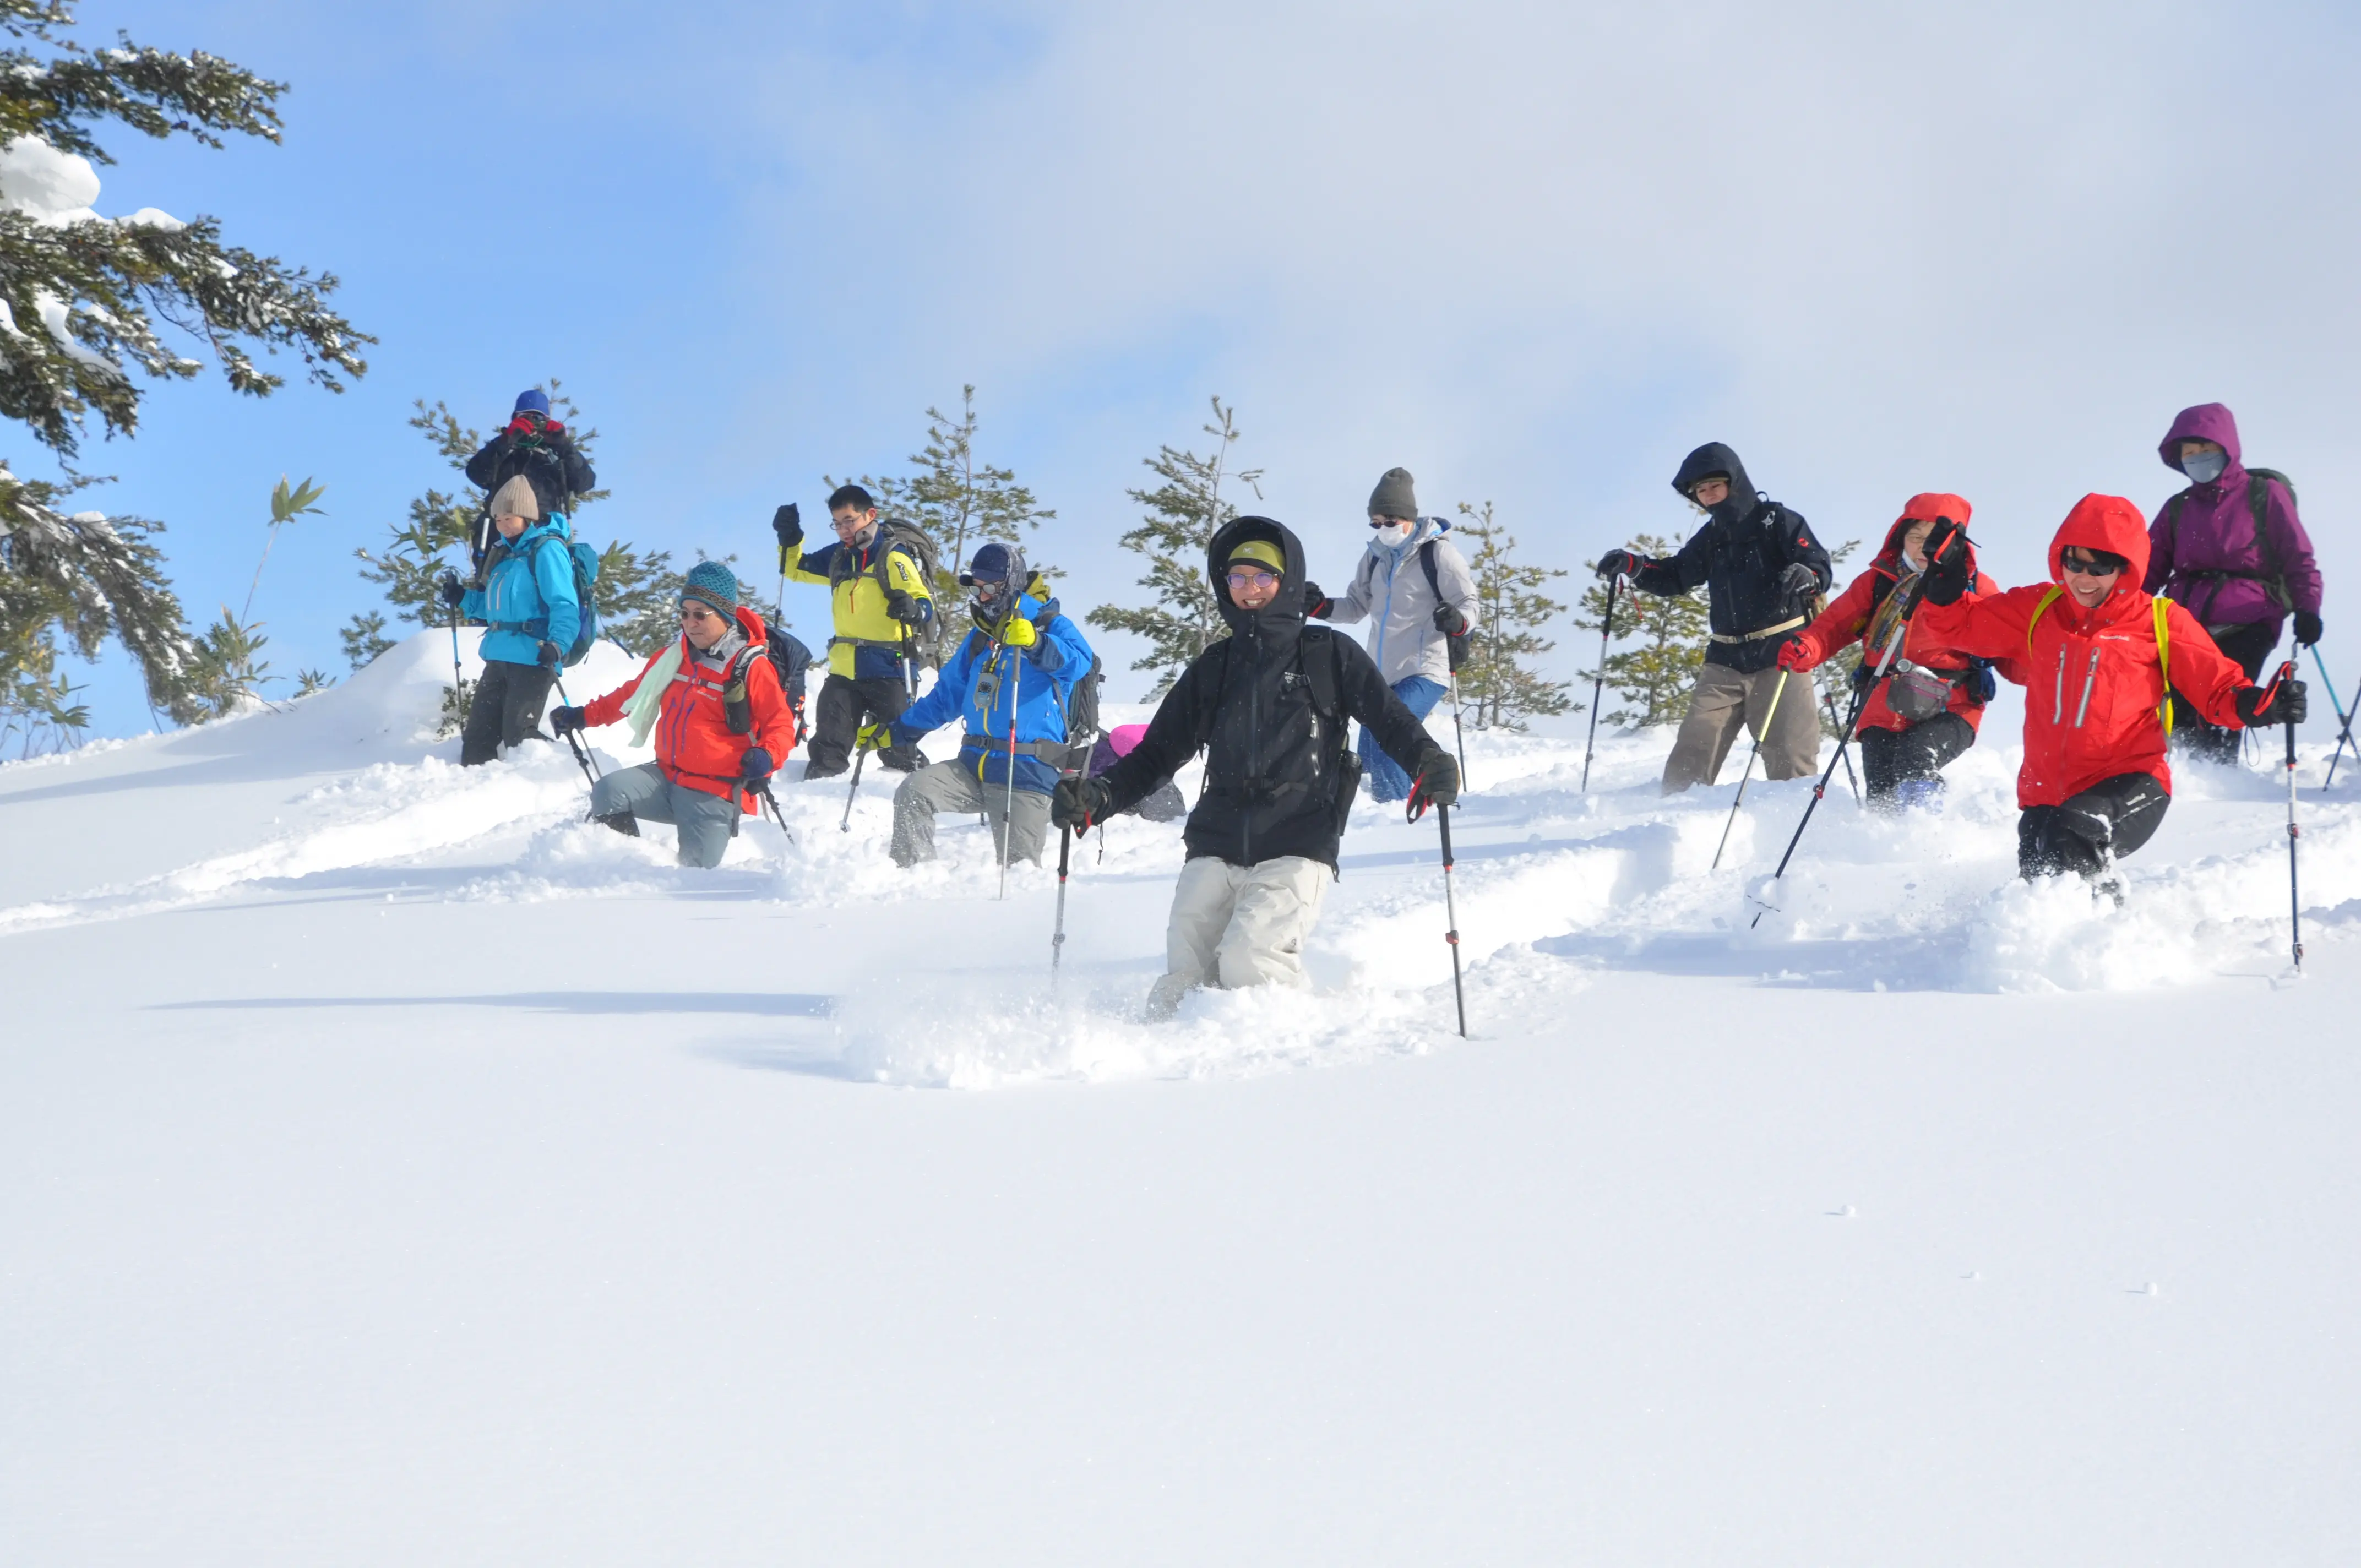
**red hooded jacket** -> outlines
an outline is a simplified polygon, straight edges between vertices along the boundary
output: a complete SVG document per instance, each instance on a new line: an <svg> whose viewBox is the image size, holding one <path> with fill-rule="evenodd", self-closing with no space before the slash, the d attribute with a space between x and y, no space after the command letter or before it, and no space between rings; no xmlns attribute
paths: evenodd
<svg viewBox="0 0 2361 1568"><path fill-rule="evenodd" d="M1971 518L1971 504L1958 495L1930 492L1914 496L1893 525L1877 557L1795 641L1802 660L1801 668L1811 669L1865 635L1875 612L1908 569L1902 554L1903 536L1913 522L1948 519L1964 527ZM1913 616L1896 655L1938 673L1953 674L1965 668L1970 655L1931 636L1924 613ZM1886 682L1881 680L1870 693L1855 731L1873 729L1900 731L1912 727L1888 705ZM1966 682L1956 682L1946 707L1974 728L1980 725L1984 705L1974 700ZM1997 592L1997 584L1976 570L1971 549L1971 599ZM1864 656L1873 661L1883 650L1865 647Z"/></svg>
<svg viewBox="0 0 2361 1568"><path fill-rule="evenodd" d="M2077 502L2055 535L2048 554L2054 586L2024 587L1949 606L1924 605L1918 614L1929 633L1971 654L2015 661L2026 686L2025 755L2018 784L2019 806L2057 805L2111 776L2145 771L2171 789L2160 707L2167 693L2153 606L2163 602L2170 685L2216 726L2240 728L2234 696L2250 685L2240 666L2222 654L2198 622L2175 602L2156 600L2138 587L2150 558L2146 522L2135 504L2124 498L2092 494ZM2128 563L2110 596L2085 610L2063 585L2062 553L2069 546L2122 555Z"/></svg>
<svg viewBox="0 0 2361 1568"><path fill-rule="evenodd" d="M740 629L755 652L745 663L745 677L752 723L748 734L732 734L727 724L720 672L700 662L683 636L681 666L661 698L658 718L651 732L658 765L668 781L736 801L748 815L759 811L756 797L742 789L742 758L750 748L759 745L769 752L775 766L785 762L796 738L795 721L770 659L759 650L767 639L763 622L754 611L742 606L735 612ZM640 674L620 687L585 705L588 727L616 723L656 659L652 657Z"/></svg>

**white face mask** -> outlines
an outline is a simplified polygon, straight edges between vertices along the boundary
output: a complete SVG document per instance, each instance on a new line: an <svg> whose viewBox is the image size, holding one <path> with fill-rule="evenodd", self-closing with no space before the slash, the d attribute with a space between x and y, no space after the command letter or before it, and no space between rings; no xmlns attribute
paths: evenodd
<svg viewBox="0 0 2361 1568"><path fill-rule="evenodd" d="M1378 543L1389 548L1398 548L1408 540L1413 531L1413 525L1407 523L1390 523L1371 530Z"/></svg>
<svg viewBox="0 0 2361 1568"><path fill-rule="evenodd" d="M2183 458L2181 466L2185 474L2197 483L2207 484L2218 479L2226 467L2227 462L2226 453L2222 450L2192 454Z"/></svg>

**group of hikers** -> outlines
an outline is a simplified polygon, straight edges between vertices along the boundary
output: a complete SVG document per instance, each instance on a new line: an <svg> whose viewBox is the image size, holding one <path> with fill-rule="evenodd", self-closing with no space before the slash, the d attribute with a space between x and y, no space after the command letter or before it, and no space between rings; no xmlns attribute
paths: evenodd
<svg viewBox="0 0 2361 1568"><path fill-rule="evenodd" d="M870 755L896 774L890 854L905 868L931 858L938 815L981 815L1001 861L1040 861L1050 828L1082 834L1122 813L1185 817L1185 852L1149 1014L1166 1017L1196 985L1303 984L1302 959L1360 786L1417 816L1456 802L1460 769L1422 722L1452 684L1477 618L1477 586L1444 519L1418 513L1412 476L1397 466L1370 493L1367 543L1340 596L1322 592L1294 532L1268 516L1235 517L1208 541L1206 576L1228 635L1208 645L1169 688L1148 725L1097 730L1097 655L1015 544L987 541L956 572L969 623L954 636L929 539L851 483L828 497L831 542L809 550L796 503L773 515L782 581L828 588L831 620L825 680L807 708L805 644L759 614L727 565L700 561L678 588L680 633L616 690L547 715L559 737L622 721L656 760L595 779L590 816L622 833L653 820L675 827L681 864L713 867L799 740L806 781L859 773ZM2075 505L2051 542L2051 583L2004 589L1977 569L1965 499L1934 491L1911 498L1866 570L1832 600L1832 558L1800 514L1756 492L1735 452L1717 442L1690 452L1672 483L1708 520L1681 551L1662 561L1615 549L1597 563L1612 592L1708 593L1711 640L1662 777L1665 794L1715 780L1741 728L1752 734L1771 779L1803 777L1817 766L1821 723L1809 671L1859 642L1854 721L1871 803L1895 810L1938 801L1943 767L1970 748L1998 678L2027 686L2019 867L2026 877L2078 872L2095 883L2155 832L2169 798L2169 736L2205 758L2235 760L2240 729L2303 719L2302 682L2257 683L2289 616L2304 645L2320 638L2321 576L2285 477L2245 466L2230 411L2213 403L2182 411L2158 450L2187 483L2149 526L2129 499L2092 494ZM463 729L461 762L475 766L537 734L549 690L583 643L589 585L567 518L595 476L537 389L466 469L489 493L469 580L446 572L439 586L452 615L482 623L484 671ZM929 766L918 741L955 721L962 736L955 760ZM1202 751L1204 781L1192 807L1171 782ZM1332 629L1367 621L1367 647Z"/></svg>

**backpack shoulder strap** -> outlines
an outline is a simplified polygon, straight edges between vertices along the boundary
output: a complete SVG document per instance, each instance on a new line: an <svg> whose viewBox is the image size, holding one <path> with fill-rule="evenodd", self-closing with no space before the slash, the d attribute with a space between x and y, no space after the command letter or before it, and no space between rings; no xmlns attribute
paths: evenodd
<svg viewBox="0 0 2361 1568"><path fill-rule="evenodd" d="M2026 653L2031 654L2033 633L2041 618L2064 591L2062 586L2053 585L2045 591L2029 618L2026 634Z"/></svg>
<svg viewBox="0 0 2361 1568"><path fill-rule="evenodd" d="M1419 557L1431 590L1438 603L1443 601L1434 554L1437 540L1430 539L1420 545Z"/></svg>
<svg viewBox="0 0 2361 1568"><path fill-rule="evenodd" d="M2158 711L2166 737L2169 740L2173 727L2173 707L2169 674L2169 600L2159 594L2152 601L2154 632L2159 658L2159 674L2163 680L2164 696Z"/></svg>
<svg viewBox="0 0 2361 1568"><path fill-rule="evenodd" d="M2258 564L2267 593L2284 609L2291 605L2285 572L2268 530L2269 484L2274 477L2287 484L2284 477L2270 469L2249 469L2248 474L2248 499L2256 536Z"/></svg>
<svg viewBox="0 0 2361 1568"><path fill-rule="evenodd" d="M1342 657L1334 630L1325 627L1305 627L1299 639L1299 662L1311 689L1314 704L1322 718L1339 724L1345 716L1341 706ZM1325 648L1325 657L1306 652L1309 644Z"/></svg>
<svg viewBox="0 0 2361 1568"><path fill-rule="evenodd" d="M1218 654L1220 670L1213 677L1213 689L1210 696L1200 693L1194 721L1194 736L1196 748L1201 750L1208 744L1213 735L1226 679L1229 650L1234 638L1224 638L1200 654L1196 667L1201 671L1201 685L1209 662Z"/></svg>

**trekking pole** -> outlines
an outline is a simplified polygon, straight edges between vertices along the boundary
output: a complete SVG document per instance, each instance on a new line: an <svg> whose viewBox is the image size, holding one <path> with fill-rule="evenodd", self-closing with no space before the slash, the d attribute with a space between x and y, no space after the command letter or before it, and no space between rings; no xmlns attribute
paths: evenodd
<svg viewBox="0 0 2361 1568"><path fill-rule="evenodd" d="M797 840L792 829L785 822L783 810L776 800L767 777L763 783L754 787L753 793L767 808L772 817L781 828L790 845L796 844Z"/></svg>
<svg viewBox="0 0 2361 1568"><path fill-rule="evenodd" d="M1455 863L1449 827L1450 806L1437 803L1435 807L1440 833L1447 918L1446 942L1451 949L1459 1033L1463 1038L1467 1036L1467 1030L1460 948L1460 935L1457 927L1453 872Z"/></svg>
<svg viewBox="0 0 2361 1568"><path fill-rule="evenodd" d="M1021 690L1021 672L1023 658L1021 652L1010 650L1012 656L1010 688L1011 705L1005 795L1001 837L1000 898L1005 900L1009 862L1013 856L1013 813L1017 752L1018 695Z"/></svg>
<svg viewBox="0 0 2361 1568"><path fill-rule="evenodd" d="M1850 734L1876 682L1884 678L1905 637L1908 624L1923 599L1927 576L1935 564L1931 559L1912 583L1907 597L1881 651L1870 680L1860 686L1845 726L1845 734ZM1774 886L1781 881L1817 806L1824 795L1836 767L1833 758L1818 778L1803 817L1777 866L1772 882ZM1965 537L1963 529L1947 541L1936 559ZM1765 903L1749 924L1752 930L1772 906Z"/></svg>
<svg viewBox="0 0 2361 1568"><path fill-rule="evenodd" d="M1464 734L1462 729L1459 685L1456 671L1450 674L1450 687L1455 732L1455 740L1461 777L1460 783L1463 793L1468 788L1466 762L1465 759Z"/></svg>
<svg viewBox="0 0 2361 1568"><path fill-rule="evenodd" d="M585 750L577 739L575 731L568 729L566 739L577 760L595 788L600 776L594 760ZM563 685L562 676L558 676L555 682L562 702L568 707L574 707Z"/></svg>
<svg viewBox="0 0 2361 1568"><path fill-rule="evenodd" d="M854 743L856 756L842 819L840 823L840 831L850 832L850 817L857 793L861 773L868 753L867 749L861 746L857 731Z"/></svg>
<svg viewBox="0 0 2361 1568"><path fill-rule="evenodd" d="M1710 869L1717 871L1730 832L1742 804L1744 793L1751 779L1753 762L1761 750L1762 737L1772 726L1790 672L1783 667L1761 728L1754 736L1753 745L1741 775L1739 790Z"/></svg>
<svg viewBox="0 0 2361 1568"><path fill-rule="evenodd" d="M2298 887L2298 850L2300 829L2297 814L2297 727L2292 716L2285 723L2285 762L2288 783L2288 841L2290 855L2291 953L2296 974L2301 977L2302 970L2303 947L2301 937L2301 901ZM2281 686L2294 676L2298 666L2291 658L2283 664L2274 686Z"/></svg>
<svg viewBox="0 0 2361 1568"><path fill-rule="evenodd" d="M1862 800L1859 782L1850 759L1848 749L1850 732L1839 728L1837 738L1839 754L1844 757L1844 763L1851 791L1858 804ZM1822 688L1823 704L1831 721L1839 722L1833 700L1833 694Z"/></svg>
<svg viewBox="0 0 2361 1568"><path fill-rule="evenodd" d="M459 640L459 608L455 605L450 607L455 682L453 690L455 706L459 709L461 720L464 725L471 707L471 696L464 683Z"/></svg>
<svg viewBox="0 0 2361 1568"><path fill-rule="evenodd" d="M1071 827L1062 827L1060 830L1060 846L1058 871L1058 890L1053 943L1052 973L1053 988L1057 981L1065 938L1064 918L1072 832Z"/></svg>
<svg viewBox="0 0 2361 1568"><path fill-rule="evenodd" d="M2352 741L2351 727L2352 721L2345 707L2338 703L2333 684L2315 643L2310 647L2323 683L2339 719L2341 728L2337 744L2322 793L2325 794L2333 779L2336 766L2346 745ZM2361 703L2361 691L2356 691L2356 703Z"/></svg>
<svg viewBox="0 0 2361 1568"><path fill-rule="evenodd" d="M1594 685L1594 697L1580 792L1587 794L1587 778L1595 748L1595 740L1603 689L1604 673L1617 595L1622 577L1619 575L1610 578L1606 613L1602 620L1601 652Z"/></svg>

